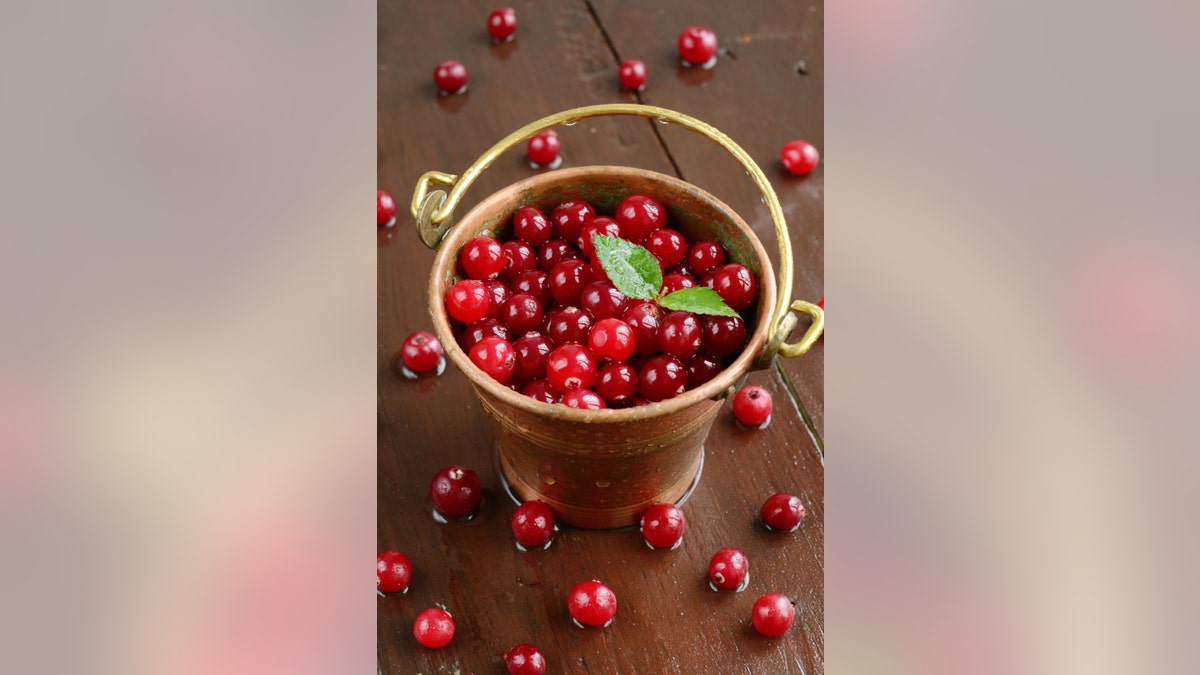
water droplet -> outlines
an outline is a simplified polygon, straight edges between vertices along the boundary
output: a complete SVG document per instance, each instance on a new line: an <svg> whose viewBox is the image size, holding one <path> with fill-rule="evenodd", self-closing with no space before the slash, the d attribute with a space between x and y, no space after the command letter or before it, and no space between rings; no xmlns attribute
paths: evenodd
<svg viewBox="0 0 1200 675"><path fill-rule="evenodd" d="M553 485L557 482L554 476L549 474L542 474L541 478L544 483L548 485Z"/></svg>
<svg viewBox="0 0 1200 675"><path fill-rule="evenodd" d="M543 546L530 548L525 546L519 542L514 542L516 549L521 552L538 551L544 551L549 549L553 542L553 538L549 539Z"/></svg>
<svg viewBox="0 0 1200 675"><path fill-rule="evenodd" d="M665 550L670 551L675 550L681 547L683 539L681 536L671 547L665 548L658 547L654 546L647 541L646 546L652 550L660 551L658 550Z"/></svg>
<svg viewBox="0 0 1200 675"><path fill-rule="evenodd" d="M667 125L670 123L667 119L661 117L657 118L656 118L658 123L665 125Z"/></svg>
<svg viewBox="0 0 1200 675"><path fill-rule="evenodd" d="M606 480L597 480L595 484L597 488L607 488L612 484Z"/></svg>
<svg viewBox="0 0 1200 675"><path fill-rule="evenodd" d="M563 125L569 127L575 126L578 122L578 120L571 120L563 122Z"/></svg>

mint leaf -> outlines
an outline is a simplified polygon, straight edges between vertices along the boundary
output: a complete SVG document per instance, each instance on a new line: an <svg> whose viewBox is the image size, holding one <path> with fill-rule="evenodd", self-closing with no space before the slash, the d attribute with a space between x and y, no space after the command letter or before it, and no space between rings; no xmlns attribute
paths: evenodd
<svg viewBox="0 0 1200 675"><path fill-rule="evenodd" d="M603 269L616 288L627 297L648 300L654 299L662 285L662 272L657 261L649 251L642 247L620 238L597 233L593 235L593 242L597 256Z"/></svg>
<svg viewBox="0 0 1200 675"><path fill-rule="evenodd" d="M671 293L660 299L658 303L661 307L672 310L684 311L701 314L735 317L739 316L716 292L706 287L694 287L681 289Z"/></svg>

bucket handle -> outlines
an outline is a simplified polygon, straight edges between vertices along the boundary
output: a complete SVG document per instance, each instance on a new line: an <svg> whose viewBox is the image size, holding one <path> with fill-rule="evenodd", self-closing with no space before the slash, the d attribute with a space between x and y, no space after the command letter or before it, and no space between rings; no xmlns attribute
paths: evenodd
<svg viewBox="0 0 1200 675"><path fill-rule="evenodd" d="M719 145L741 164L761 192L772 219L778 243L780 260L777 301L772 313L772 324L767 343L752 367L758 370L767 367L776 354L792 357L806 353L823 333L823 311L819 306L800 300L787 304L792 292L793 262L790 239L780 203L768 179L753 159L729 137L711 125L681 113L660 107L637 104L618 103L587 106L566 110L530 123L508 135L488 150L459 176L433 171L420 176L410 206L421 242L435 251L453 223L451 216L468 188L502 153L541 131L590 117L620 115L638 116L673 123L706 137ZM808 315L812 322L800 340L794 343L785 342L799 322L796 312ZM429 190L435 186L449 188L449 193L443 190Z"/></svg>

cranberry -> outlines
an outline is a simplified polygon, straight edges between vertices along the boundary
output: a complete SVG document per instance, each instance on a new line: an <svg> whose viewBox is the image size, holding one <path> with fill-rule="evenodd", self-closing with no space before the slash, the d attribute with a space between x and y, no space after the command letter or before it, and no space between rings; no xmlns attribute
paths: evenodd
<svg viewBox="0 0 1200 675"><path fill-rule="evenodd" d="M621 237L621 229L616 221L606 216L596 216L587 222L581 230L577 246L589 260L595 257L595 248L592 236L599 233L615 237Z"/></svg>
<svg viewBox="0 0 1200 675"><path fill-rule="evenodd" d="M736 263L731 263L718 268L713 274L710 287L721 296L728 306L737 311L748 308L756 300L758 293L758 284L753 274L745 267Z"/></svg>
<svg viewBox="0 0 1200 675"><path fill-rule="evenodd" d="M691 356L699 349L701 342L701 332L700 323L696 316L690 312L676 311L670 313L664 318L658 334L658 343L663 353L681 359L685 359Z"/></svg>
<svg viewBox="0 0 1200 675"><path fill-rule="evenodd" d="M547 314L544 326L543 334L555 344L560 345L571 343L586 344L588 338L594 323L593 317L588 312L575 307L559 307L551 310Z"/></svg>
<svg viewBox="0 0 1200 675"><path fill-rule="evenodd" d="M647 73L645 65L642 61L635 59L628 59L620 64L618 75L621 85L627 89L634 91L640 91L644 89L647 77Z"/></svg>
<svg viewBox="0 0 1200 675"><path fill-rule="evenodd" d="M595 281L612 282L606 271L603 268L602 264L599 258L594 258L590 264Z"/></svg>
<svg viewBox="0 0 1200 675"><path fill-rule="evenodd" d="M574 389L564 394L560 402L564 405L574 408L588 410L596 410L605 409L606 405L603 399L598 394L591 390L587 389Z"/></svg>
<svg viewBox="0 0 1200 675"><path fill-rule="evenodd" d="M656 402L671 398L685 391L687 373L681 362L674 357L663 355L650 357L639 373L639 394L650 401Z"/></svg>
<svg viewBox="0 0 1200 675"><path fill-rule="evenodd" d="M525 293L533 296L544 307L550 304L553 300L546 273L536 269L528 270L518 273L511 284L512 293Z"/></svg>
<svg viewBox="0 0 1200 675"><path fill-rule="evenodd" d="M719 243L711 241L702 241L690 247L687 252L687 263L693 274L702 275L715 269L726 262L726 251Z"/></svg>
<svg viewBox="0 0 1200 675"><path fill-rule="evenodd" d="M513 230L516 237L535 247L541 246L549 240L552 230L549 219L540 209L530 206L523 206L516 211L513 216Z"/></svg>
<svg viewBox="0 0 1200 675"><path fill-rule="evenodd" d="M567 606L572 617L580 624L586 626L605 626L614 618L617 608L617 600L615 595L609 587L596 580L582 582L574 586L568 596Z"/></svg>
<svg viewBox="0 0 1200 675"><path fill-rule="evenodd" d="M574 242L578 239L580 232L586 223L596 215L592 206L583 200L568 200L558 205L553 211L551 215L554 237L569 242Z"/></svg>
<svg viewBox="0 0 1200 675"><path fill-rule="evenodd" d="M545 167L553 168L559 158L561 143L556 132L548 130L531 137L527 143L527 154L530 161L536 168Z"/></svg>
<svg viewBox="0 0 1200 675"><path fill-rule="evenodd" d="M435 475L430 488L430 497L434 506L440 513L450 517L460 517L468 515L479 503L481 495L481 485L479 477L473 470L461 465L452 465L444 468Z"/></svg>
<svg viewBox="0 0 1200 675"><path fill-rule="evenodd" d="M685 65L709 68L716 62L716 54L718 41L714 33L710 30L701 26L692 26L683 30L679 35L677 44L679 53Z"/></svg>
<svg viewBox="0 0 1200 675"><path fill-rule="evenodd" d="M503 304L510 296L509 288L502 282L498 280L490 280L483 282L490 298L489 309L487 315L490 318L499 318L500 310Z"/></svg>
<svg viewBox="0 0 1200 675"><path fill-rule="evenodd" d="M675 230L668 228L660 228L651 233L647 239L646 248L659 258L665 268L669 269L675 267L685 260L687 249L687 243L682 234Z"/></svg>
<svg viewBox="0 0 1200 675"><path fill-rule="evenodd" d="M470 278L482 280L496 277L505 267L505 255L504 250L500 243L490 236L481 235L470 238L463 246L460 253L460 261L462 268Z"/></svg>
<svg viewBox="0 0 1200 675"><path fill-rule="evenodd" d="M606 359L618 362L626 361L633 354L635 343L634 331L629 325L618 319L612 318L604 318L597 322L589 334L588 344L597 359Z"/></svg>
<svg viewBox="0 0 1200 675"><path fill-rule="evenodd" d="M664 503L652 504L642 517L640 522L641 530L647 544L653 548L664 549L674 549L681 544L685 527L685 520L682 512L675 504Z"/></svg>
<svg viewBox="0 0 1200 675"><path fill-rule="evenodd" d="M489 295L483 283L477 280L468 279L460 281L451 286L447 293L445 302L447 311L454 319L469 324L479 320L487 315L490 305Z"/></svg>
<svg viewBox="0 0 1200 675"><path fill-rule="evenodd" d="M781 159L784 166L790 173L800 176L808 175L816 168L820 159L819 153L813 145L803 140L794 140L784 145L781 152Z"/></svg>
<svg viewBox="0 0 1200 675"><path fill-rule="evenodd" d="M555 239L551 239L539 248L536 255L537 261L537 268L542 271L549 273L557 264L563 260L568 259L574 250L570 245L563 241Z"/></svg>
<svg viewBox="0 0 1200 675"><path fill-rule="evenodd" d="M539 333L531 332L513 342L513 346L516 356L516 363L514 372L515 380L526 381L544 378L547 357L552 349L550 341Z"/></svg>
<svg viewBox="0 0 1200 675"><path fill-rule="evenodd" d="M549 505L541 501L526 501L517 508L511 520L511 526L513 534L518 544L527 548L540 548L549 543L553 535L555 527L555 516Z"/></svg>
<svg viewBox="0 0 1200 675"><path fill-rule="evenodd" d="M745 323L740 317L704 316L701 321L702 340L701 345L704 351L716 357L724 357L740 352L746 343L747 335Z"/></svg>
<svg viewBox="0 0 1200 675"><path fill-rule="evenodd" d="M662 293L666 295L676 291L688 288L692 288L696 286L695 280L689 276L681 274L668 274L663 277Z"/></svg>
<svg viewBox="0 0 1200 675"><path fill-rule="evenodd" d="M521 293L513 296L505 302L501 310L501 320L516 334L521 334L532 331L536 331L541 327L543 319L543 312L541 304L533 296Z"/></svg>
<svg viewBox="0 0 1200 675"><path fill-rule="evenodd" d="M546 379L537 379L528 383L521 389L520 393L542 402L550 404L558 403L561 397L558 391L553 388Z"/></svg>
<svg viewBox="0 0 1200 675"><path fill-rule="evenodd" d="M823 295L818 304L818 305L823 311L824 309L824 300Z"/></svg>
<svg viewBox="0 0 1200 675"><path fill-rule="evenodd" d="M499 320L491 318L485 318L470 325L459 335L458 340L460 346L463 350L468 352L481 340L488 337L495 337L506 341L510 340L511 334L507 326Z"/></svg>
<svg viewBox="0 0 1200 675"><path fill-rule="evenodd" d="M434 81L441 94L445 95L462 93L466 90L468 81L468 74L464 65L456 60L448 60L439 64L434 71Z"/></svg>
<svg viewBox="0 0 1200 675"><path fill-rule="evenodd" d="M621 232L630 240L636 242L643 242L656 230L666 226L667 213L661 202L650 196L642 194L635 194L628 197L621 202L616 211L616 220L620 227Z"/></svg>
<svg viewBox="0 0 1200 675"><path fill-rule="evenodd" d="M554 301L563 306L579 305L580 295L585 286L591 283L594 279L590 266L582 260L574 259L568 259L560 262L550 270L548 280Z"/></svg>
<svg viewBox="0 0 1200 675"><path fill-rule="evenodd" d="M722 362L712 356L700 352L683 362L687 371L686 389L694 389L706 383L718 375L724 368Z"/></svg>
<svg viewBox="0 0 1200 675"><path fill-rule="evenodd" d="M470 348L469 357L473 364L482 370L499 383L504 384L510 379L515 369L516 358L514 349L510 343L501 338L492 336L484 338Z"/></svg>
<svg viewBox="0 0 1200 675"><path fill-rule="evenodd" d="M443 356L443 350L436 336L428 331L416 331L408 336L402 344L401 354L404 366L414 373L424 373L436 369Z"/></svg>
<svg viewBox="0 0 1200 675"><path fill-rule="evenodd" d="M760 386L748 385L739 390L734 397L732 406L735 417L743 424L750 427L763 427L769 422L773 406L771 394Z"/></svg>
<svg viewBox="0 0 1200 675"><path fill-rule="evenodd" d="M596 281L583 288L579 300L580 307L590 313L596 319L619 317L623 315L629 304L629 299L609 282L601 281Z"/></svg>
<svg viewBox="0 0 1200 675"><path fill-rule="evenodd" d="M637 371L631 366L625 363L616 362L606 365L599 370L596 381L593 386L594 391L603 398L610 407L624 407L632 402L636 396L638 388Z"/></svg>
<svg viewBox="0 0 1200 675"><path fill-rule="evenodd" d="M516 646L504 654L508 675L543 675L546 668L546 662L543 652L533 644L524 643Z"/></svg>
<svg viewBox="0 0 1200 675"><path fill-rule="evenodd" d="M487 20L487 31L494 42L505 42L513 39L517 26L517 20L515 10L511 8L504 8L502 9L497 9L490 13Z"/></svg>
<svg viewBox="0 0 1200 675"><path fill-rule="evenodd" d="M586 389L591 387L597 376L596 364L595 359L590 350L578 344L570 343L561 345L551 352L546 362L546 375L550 384L560 391L567 392L573 389Z"/></svg>
<svg viewBox="0 0 1200 675"><path fill-rule="evenodd" d="M391 225L395 221L396 207L394 199L390 194L382 190L377 190L377 226Z"/></svg>
<svg viewBox="0 0 1200 675"><path fill-rule="evenodd" d="M411 580L412 574L412 566L410 560L404 554L394 550L379 552L377 559L377 589L386 593L399 592L407 588Z"/></svg>
<svg viewBox="0 0 1200 675"><path fill-rule="evenodd" d="M794 606L786 596L776 593L769 593L759 598L754 604L752 611L752 622L755 628L760 634L770 637L781 635L789 629L793 623L795 611Z"/></svg>
<svg viewBox="0 0 1200 675"><path fill-rule="evenodd" d="M658 336L663 311L652 301L634 301L622 316L623 321L628 324L634 331L636 343L635 351L640 354L652 354L659 351Z"/></svg>
<svg viewBox="0 0 1200 675"><path fill-rule="evenodd" d="M708 569L708 575L712 586L719 589L734 590L742 590L743 585L747 578L749 562L744 553L739 548L729 547L720 550L712 557Z"/></svg>
<svg viewBox="0 0 1200 675"><path fill-rule="evenodd" d="M414 623L413 633L418 642L424 647L433 648L441 648L448 644L455 635L455 626L452 616L447 612L438 608L429 608L419 613Z"/></svg>
<svg viewBox="0 0 1200 675"><path fill-rule="evenodd" d="M764 522L770 529L788 532L796 530L806 515L806 511L800 499L792 494L784 493L777 493L768 498L760 509L760 514Z"/></svg>
<svg viewBox="0 0 1200 675"><path fill-rule="evenodd" d="M499 276L500 280L506 283L511 283L520 272L536 269L536 259L534 250L528 243L518 240L512 240L503 244L504 260L504 266Z"/></svg>

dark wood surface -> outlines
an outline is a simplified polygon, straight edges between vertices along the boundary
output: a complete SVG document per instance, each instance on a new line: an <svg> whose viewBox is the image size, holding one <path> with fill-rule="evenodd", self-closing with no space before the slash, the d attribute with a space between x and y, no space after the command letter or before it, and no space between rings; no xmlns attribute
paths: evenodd
<svg viewBox="0 0 1200 675"><path fill-rule="evenodd" d="M395 354L410 331L431 328L423 299L433 253L418 242L407 208L417 177L429 170L459 173L502 136L535 119L566 108L597 103L638 100L691 114L724 130L757 160L771 179L787 215L796 267L793 297L815 301L823 296L822 169L805 178L788 177L780 168L778 150L792 138L806 138L822 149L822 5L781 1L747 3L693 2L638 3L627 0L514 4L520 24L516 42L491 46L483 23L494 2L414 3L381 2L379 9L378 181L400 202L399 223L378 233L379 361L378 546L405 551L416 568L410 592L378 599L379 662L382 673L504 673L501 654L516 643L535 642L546 652L551 672L624 673L823 673L823 341L809 354L750 375L749 381L769 388L776 402L772 424L763 431L738 429L726 404L708 439L703 477L683 509L689 523L683 547L671 552L649 551L636 530L602 532L564 529L547 552L517 552L507 523L514 509L499 484L483 414L463 375L451 367L440 377L409 382L394 371ZM638 118L599 118L562 129L564 166L603 164L640 167L680 176L730 204L752 225L775 260L771 223L753 185L731 159L696 135ZM484 506L474 521L442 525L432 520L427 493L433 473L451 462L472 466L484 481ZM565 605L566 592L576 583L593 577L608 583L618 595L618 615L609 628L584 630L571 624ZM674 46L679 31L690 24L705 24L717 33L722 47L720 62L712 72L679 68ZM744 593L713 593L704 575L712 553L725 546L739 546L751 559L751 584ZM749 625L750 606L766 592L782 592L797 602L797 623L781 638L763 639ZM810 515L796 534L769 533L756 520L760 503L775 491L790 491L802 497ZM437 603L448 607L458 624L454 642L439 651L421 648L411 636L416 613ZM521 150L513 150L480 177L460 209L530 174ZM431 76L433 66L447 57L462 60L470 70L470 91L458 97L437 97ZM650 69L648 89L637 95L620 90L616 77L618 62L639 57Z"/></svg>

